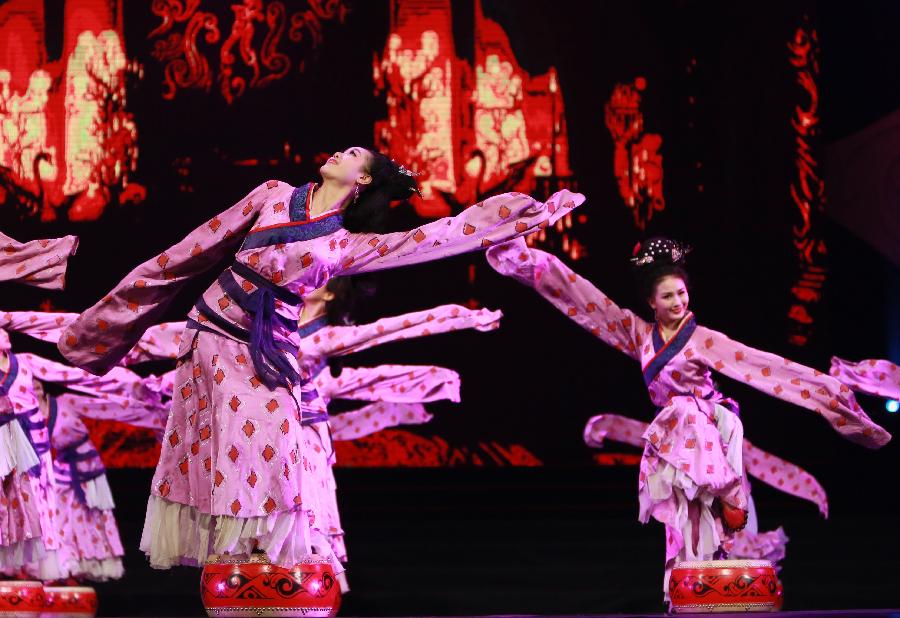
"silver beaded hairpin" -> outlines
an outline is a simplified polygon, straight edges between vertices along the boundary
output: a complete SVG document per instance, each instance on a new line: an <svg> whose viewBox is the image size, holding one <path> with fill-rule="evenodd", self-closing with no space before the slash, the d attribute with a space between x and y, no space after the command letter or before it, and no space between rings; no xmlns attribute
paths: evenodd
<svg viewBox="0 0 900 618"><path fill-rule="evenodd" d="M410 170L403 165L398 163L392 159L391 161L398 166L398 172L411 178L415 178L423 174L423 172L414 172ZM410 187L410 192L415 193L422 197L422 195L416 183Z"/></svg>
<svg viewBox="0 0 900 618"><path fill-rule="evenodd" d="M686 255L692 251L691 247L682 245L674 241L670 241L673 245L667 248L666 243L655 239L645 250L647 253L640 257L631 258L631 262L636 266L643 266L652 263L658 259L668 257L672 263L677 263L683 259Z"/></svg>

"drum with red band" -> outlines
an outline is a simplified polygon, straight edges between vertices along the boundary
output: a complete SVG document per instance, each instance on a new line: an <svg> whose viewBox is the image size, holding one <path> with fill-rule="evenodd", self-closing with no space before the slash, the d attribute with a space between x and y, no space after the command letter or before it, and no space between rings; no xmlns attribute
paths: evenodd
<svg viewBox="0 0 900 618"><path fill-rule="evenodd" d="M34 581L17 581L0 581L0 617L18 617L37 618L44 609L45 605L45 593L41 583Z"/></svg>
<svg viewBox="0 0 900 618"><path fill-rule="evenodd" d="M93 588L80 586L45 586L46 606L42 614L46 618L92 618L96 615L98 604L96 592Z"/></svg>
<svg viewBox="0 0 900 618"><path fill-rule="evenodd" d="M230 618L268 616L276 617L301 615L311 618L328 618L336 615L340 602L340 586L329 561L313 557L289 569L272 564L263 556L253 556L250 560L244 559L237 560L224 556L212 556L207 562L201 575L201 594L208 616Z"/></svg>
<svg viewBox="0 0 900 618"><path fill-rule="evenodd" d="M782 607L783 592L773 564L764 560L715 560L713 561L683 562L676 563L672 570L669 582L669 594L672 611L678 613L704 613L750 611L776 611Z"/></svg>

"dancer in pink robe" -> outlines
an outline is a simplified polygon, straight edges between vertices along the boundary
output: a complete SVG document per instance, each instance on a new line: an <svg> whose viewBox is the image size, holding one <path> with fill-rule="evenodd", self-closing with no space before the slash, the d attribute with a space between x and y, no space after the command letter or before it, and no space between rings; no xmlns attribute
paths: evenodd
<svg viewBox="0 0 900 618"><path fill-rule="evenodd" d="M42 454L36 452L28 420L9 396L16 372L7 331L0 327L0 486L0 568L4 572L13 572L26 562L38 559L44 555L39 508L44 493L35 491L40 485L38 479ZM69 256L75 253L78 243L77 237L69 236L59 239L44 239L21 243L0 232L0 282L17 282L47 289L63 289Z"/></svg>
<svg viewBox="0 0 900 618"><path fill-rule="evenodd" d="M900 366L886 360L876 359L870 359L857 362L847 361L837 357L832 357L830 370L829 374L856 392L889 399L900 400Z"/></svg>
<svg viewBox="0 0 900 618"><path fill-rule="evenodd" d="M202 565L211 553L246 555L259 550L275 564L289 567L315 553L330 557L336 571L342 570L305 499L310 492L304 480L310 457L302 438L301 424L316 396L308 374L300 371L291 341L305 296L333 277L412 265L480 249L551 225L584 201L583 196L562 190L543 203L521 194L504 194L484 200L455 217L438 220L405 233L374 232L376 218L386 215L390 200L409 197L416 183L407 171L380 154L356 147L335 154L321 169L323 183L295 187L279 181L268 181L176 244L135 269L101 301L83 313L59 340L60 351L74 364L102 374L130 350L143 331L158 320L176 291L189 279L206 270L239 245L235 260L205 292L191 311L179 355L178 374L160 462L151 490L142 544L154 567L167 568L175 564Z"/></svg>
<svg viewBox="0 0 900 618"><path fill-rule="evenodd" d="M422 311L384 318L364 325L340 325L348 320L349 306L353 304L353 292L347 289L352 284L345 278L337 278L306 295L301 313L301 324L296 335L298 365L301 372L310 377L311 390L306 390L301 431L307 466L303 469L306 476L304 502L329 542L334 555L341 563L346 562L346 547L337 503L336 486L332 468L335 462L327 403L332 399L350 399L371 401L422 402L443 398L458 399L459 382L456 373L441 368L385 366L370 370L344 368L338 378L331 378L326 360L395 341L473 328L480 331L497 329L502 312L483 309L473 310L457 305L445 305ZM342 573L339 579L345 592L348 588L346 578ZM380 419L388 427L391 416ZM369 410L369 415L384 408Z"/></svg>
<svg viewBox="0 0 900 618"><path fill-rule="evenodd" d="M809 501L816 505L824 518L828 516L828 505L826 492L816 478L798 466L760 449L744 439L743 443L744 487L748 502L748 522L746 527L735 534L730 557L737 559L763 559L777 563L784 559L787 537L781 527L774 530L760 532L754 503L750 491L749 476L759 479L775 489ZM609 440L643 448L644 436L650 424L638 420L615 414L601 414L588 420L584 432L584 438L587 445L596 448L603 448L605 440Z"/></svg>
<svg viewBox="0 0 900 618"><path fill-rule="evenodd" d="M685 249L671 240L654 239L637 246L633 261L657 321L648 323L629 310L620 308L589 282L574 273L556 257L528 247L522 239L490 249L486 257L495 270L533 288L557 308L602 341L641 363L648 392L658 412L642 436L645 442L639 477L640 522L646 523L651 517L663 523L666 530L666 568L663 588L667 598L667 577L676 560L707 560L728 554L734 532L746 525L748 504L743 485L743 431L736 402L718 392L709 373L712 369L773 396L816 412L845 438L873 449L888 443L891 435L872 421L858 405L849 388L824 373L731 340L723 334L698 325L688 307L687 276L682 267Z"/></svg>
<svg viewBox="0 0 900 618"><path fill-rule="evenodd" d="M57 536L60 544L61 568L66 577L82 581L104 581L121 578L124 573L122 563L123 551L114 514L114 501L106 478L104 466L82 419L112 420L155 430L161 439L169 406L160 391L165 378L154 376L144 378L124 368L115 368L102 378L91 376L77 386L81 393L67 392L57 395L48 394L43 380L35 380L35 390L46 418L53 452L53 472L57 511L54 515ZM63 372L70 372L71 368L47 361L41 368L40 374L51 383ZM56 370L50 375L47 368Z"/></svg>

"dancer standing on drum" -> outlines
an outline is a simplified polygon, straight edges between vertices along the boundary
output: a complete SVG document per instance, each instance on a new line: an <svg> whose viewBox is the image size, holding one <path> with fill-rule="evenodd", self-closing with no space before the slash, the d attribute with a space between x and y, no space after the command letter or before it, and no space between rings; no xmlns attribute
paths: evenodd
<svg viewBox="0 0 900 618"><path fill-rule="evenodd" d="M888 443L891 435L868 418L847 387L828 375L775 355L735 342L723 334L697 324L689 306L688 277L683 265L687 249L673 240L651 239L637 246L632 260L644 297L654 314L654 321L648 323L629 310L622 309L590 283L573 272L554 256L528 247L522 239L490 249L486 258L495 270L537 290L548 301L596 337L641 363L645 383L657 414L643 435L645 445L639 473L640 521L646 523L651 517L663 523L666 530L666 596L669 572L676 561L713 559L727 556L734 533L746 526L748 502L743 486L744 466L742 460L743 432L736 402L719 393L709 371L714 370L763 392L818 413L847 439L874 449Z"/></svg>
<svg viewBox="0 0 900 618"><path fill-rule="evenodd" d="M58 342L61 352L75 364L101 374L127 353L141 333L158 319L180 286L238 247L235 260L204 293L191 312L180 354L174 397L148 507L143 544L152 565L163 569L178 564L202 565L211 553L246 555L259 551L276 564L289 568L315 552L329 558L336 572L342 571L324 532L316 525L317 515L307 507L309 488L304 479L305 452L300 427L309 402L317 397L309 378L298 367L292 342L304 297L334 276L401 267L477 250L549 226L582 202L583 196L562 190L543 204L521 194L503 194L485 200L457 216L438 220L407 232L380 233L391 199L406 199L417 189L411 173L381 154L357 146L335 153L321 169L322 183L294 187L279 181L269 181L168 249L136 268L105 298L82 314Z"/></svg>

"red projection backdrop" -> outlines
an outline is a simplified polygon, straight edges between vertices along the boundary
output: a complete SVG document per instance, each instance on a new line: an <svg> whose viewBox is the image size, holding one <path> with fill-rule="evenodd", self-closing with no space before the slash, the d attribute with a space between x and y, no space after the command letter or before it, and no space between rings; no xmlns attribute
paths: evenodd
<svg viewBox="0 0 900 618"><path fill-rule="evenodd" d="M574 188L576 183L569 165L568 143L563 94L554 68L541 75L529 75L518 63L501 24L484 17L478 0L474 8L474 64L457 57L452 29L451 0L395 0L391 5L391 29L383 53L373 60L374 93L384 99L388 116L375 124L375 145L419 172L423 199L416 204L419 214L430 217L446 216L498 192L513 191L545 195L559 188ZM569 232L579 218L569 215L557 225L561 250L576 260L584 255L584 247ZM543 230L527 240L532 244L546 241L548 234Z"/></svg>
<svg viewBox="0 0 900 618"><path fill-rule="evenodd" d="M126 84L141 69L126 57L122 35L121 1L95 0L69 1L65 3L62 55L58 60L48 61L45 43L44 0L12 0L0 6L0 208L16 210L20 217L49 221L61 217L74 221L95 220L112 204L123 205L144 200L146 189L128 180L138 164L137 127L127 109Z"/></svg>
<svg viewBox="0 0 900 618"><path fill-rule="evenodd" d="M794 69L801 100L795 107L791 122L796 141L796 176L790 187L791 202L798 209L799 223L793 226L793 239L797 262L798 277L791 289L792 301L788 316L790 325L789 342L798 346L805 346L813 330L817 306L820 301L827 273L824 261L827 254L826 243L818 228L825 204L825 184L820 174L818 161L820 136L819 121L819 94L817 82L819 72L818 57L819 53L817 31L806 24L796 29L793 39L788 42L790 64Z"/></svg>

